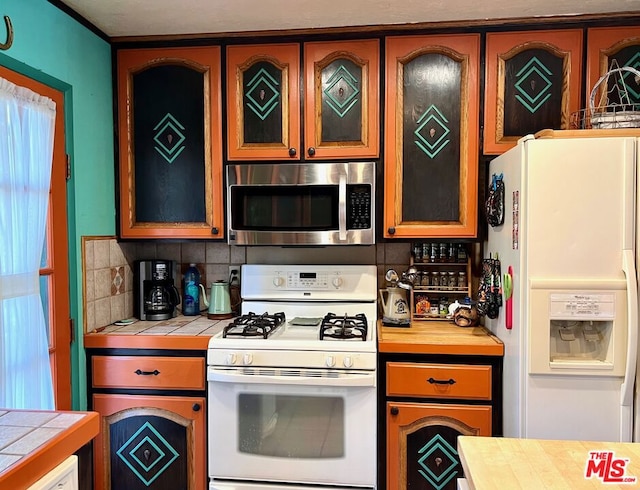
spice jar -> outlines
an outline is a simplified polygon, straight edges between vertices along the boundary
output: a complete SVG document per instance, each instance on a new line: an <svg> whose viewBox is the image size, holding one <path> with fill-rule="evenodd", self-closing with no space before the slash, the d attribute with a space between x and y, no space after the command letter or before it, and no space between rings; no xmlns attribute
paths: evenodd
<svg viewBox="0 0 640 490"><path fill-rule="evenodd" d="M437 271L433 271L432 273L431 271L430 286L433 287L439 287L440 285L440 279L439 274Z"/></svg>
<svg viewBox="0 0 640 490"><path fill-rule="evenodd" d="M467 288L467 281L466 272L462 271L461 270L458 274L457 285L458 288Z"/></svg>
<svg viewBox="0 0 640 490"><path fill-rule="evenodd" d="M440 287L445 288L449 287L448 286L448 275L446 271L441 271L439 274L439 279Z"/></svg>
<svg viewBox="0 0 640 490"><path fill-rule="evenodd" d="M447 275L447 284L448 288L453 289L457 288L457 279L454 271L449 271Z"/></svg>

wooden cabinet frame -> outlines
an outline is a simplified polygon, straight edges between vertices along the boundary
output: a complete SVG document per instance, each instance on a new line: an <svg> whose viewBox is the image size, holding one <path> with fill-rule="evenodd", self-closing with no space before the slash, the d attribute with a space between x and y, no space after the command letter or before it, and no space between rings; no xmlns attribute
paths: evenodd
<svg viewBox="0 0 640 490"><path fill-rule="evenodd" d="M504 136L504 120L506 62L526 50L537 49L544 50L563 60L562 87L562 102L559 110L561 114L561 127L555 129L570 129L571 114L580 109L580 89L582 81L582 30L538 31L507 33L488 33L486 39L485 92L484 130L483 149L484 154L499 154L515 146L518 139L525 135Z"/></svg>
<svg viewBox="0 0 640 490"><path fill-rule="evenodd" d="M384 167L385 191L383 222L385 238L410 238L475 237L477 233L478 151L479 89L479 61L480 39L476 34L470 35L404 37L391 37L386 39L385 143ZM460 112L460 136L459 221L455 222L413 222L403 221L402 213L403 139L403 66L418 56L431 53L442 54L461 63Z"/></svg>
<svg viewBox="0 0 640 490"><path fill-rule="evenodd" d="M220 57L220 47L211 47L119 50L117 56L119 161L120 207L120 236L124 238L224 238L223 215L222 158L221 152L222 144L221 123L222 119L220 98L221 90ZM157 223L137 222L135 216L135 165L133 153L135 138L133 131L133 75L151 67L169 64L182 65L204 74L204 121L205 209L206 221L201 223Z"/></svg>

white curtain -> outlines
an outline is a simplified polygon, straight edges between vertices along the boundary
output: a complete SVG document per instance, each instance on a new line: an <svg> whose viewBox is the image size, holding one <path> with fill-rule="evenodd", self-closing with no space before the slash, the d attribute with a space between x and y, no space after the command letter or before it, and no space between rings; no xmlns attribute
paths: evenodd
<svg viewBox="0 0 640 490"><path fill-rule="evenodd" d="M0 78L0 408L54 409L54 399L46 327L39 287L39 271L44 241L51 175L55 118L55 103L50 99Z"/></svg>

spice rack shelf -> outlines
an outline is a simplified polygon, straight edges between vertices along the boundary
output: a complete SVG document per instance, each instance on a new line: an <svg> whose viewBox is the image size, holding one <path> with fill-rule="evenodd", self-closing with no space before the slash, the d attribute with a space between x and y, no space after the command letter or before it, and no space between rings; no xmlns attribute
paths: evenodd
<svg viewBox="0 0 640 490"><path fill-rule="evenodd" d="M435 320L450 321L448 317L448 307L451 302L472 296L471 267L471 260L465 244L456 244L457 252L455 261L448 259L453 258L450 253L446 260L442 261L436 255L436 261L432 261L432 257L428 256L427 262L415 258L421 254L415 253L411 257L411 266L416 268L418 272L410 296L411 321L431 321ZM426 244L417 243L413 246L414 252Z"/></svg>

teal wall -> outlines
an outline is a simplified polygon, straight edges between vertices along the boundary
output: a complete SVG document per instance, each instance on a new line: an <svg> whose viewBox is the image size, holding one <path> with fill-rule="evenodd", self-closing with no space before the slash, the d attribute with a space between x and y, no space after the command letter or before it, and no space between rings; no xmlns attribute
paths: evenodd
<svg viewBox="0 0 640 490"><path fill-rule="evenodd" d="M71 156L72 176L67 188L68 210L71 315L75 322L76 330L75 341L72 345L72 392L74 409L86 410L86 375L83 343L81 240L81 236L115 235L114 149L112 93L111 50L109 43L93 33L46 0L5 0L0 3L0 16L9 15L14 29L14 42L10 49L0 52L0 64L65 92L66 151ZM6 40L5 22L0 22L0 43Z"/></svg>

